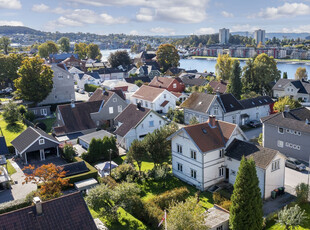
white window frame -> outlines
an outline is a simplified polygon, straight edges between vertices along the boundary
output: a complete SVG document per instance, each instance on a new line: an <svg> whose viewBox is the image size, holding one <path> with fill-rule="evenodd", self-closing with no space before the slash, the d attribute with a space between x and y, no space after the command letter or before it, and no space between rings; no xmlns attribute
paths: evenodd
<svg viewBox="0 0 310 230"><path fill-rule="evenodd" d="M114 108L113 107L109 107L109 114L113 114L114 112Z"/></svg>
<svg viewBox="0 0 310 230"><path fill-rule="evenodd" d="M232 115L232 123L235 124L236 124L236 115Z"/></svg>
<svg viewBox="0 0 310 230"><path fill-rule="evenodd" d="M149 127L154 127L154 120L150 121L149 122ZM152 125L151 126L151 124L152 124Z"/></svg>
<svg viewBox="0 0 310 230"><path fill-rule="evenodd" d="M42 115L46 116L47 114L47 109L44 108L40 110L41 115Z"/></svg>
<svg viewBox="0 0 310 230"><path fill-rule="evenodd" d="M222 158L224 157L224 149L220 149L219 152L219 157Z"/></svg>
<svg viewBox="0 0 310 230"><path fill-rule="evenodd" d="M284 142L280 140L277 141L277 146L281 148L285 147L284 146Z"/></svg>
<svg viewBox="0 0 310 230"><path fill-rule="evenodd" d="M177 163L177 169L179 172L183 172L183 164L179 163Z"/></svg>
<svg viewBox="0 0 310 230"><path fill-rule="evenodd" d="M218 109L219 109L217 105L215 106L214 107L214 115L218 115L219 113L218 114Z"/></svg>
<svg viewBox="0 0 310 230"><path fill-rule="evenodd" d="M118 105L118 111L119 113L122 112L122 105Z"/></svg>
<svg viewBox="0 0 310 230"><path fill-rule="evenodd" d="M191 149L191 159L197 160L197 152L196 151Z"/></svg>
<svg viewBox="0 0 310 230"><path fill-rule="evenodd" d="M182 153L182 145L178 144L176 144L177 146L177 153L183 154Z"/></svg>
<svg viewBox="0 0 310 230"><path fill-rule="evenodd" d="M43 139L39 139L39 145L44 145L45 143L45 139L41 138Z"/></svg>
<svg viewBox="0 0 310 230"><path fill-rule="evenodd" d="M173 88L177 88L177 84L175 83L173 83Z"/></svg>
<svg viewBox="0 0 310 230"><path fill-rule="evenodd" d="M224 167L220 167L219 170L219 177L223 177L224 175Z"/></svg>
<svg viewBox="0 0 310 230"><path fill-rule="evenodd" d="M190 170L191 176L190 174L191 178L196 179L197 179L197 171L193 169Z"/></svg>
<svg viewBox="0 0 310 230"><path fill-rule="evenodd" d="M148 107L148 103L149 102L145 101L145 107Z"/></svg>
<svg viewBox="0 0 310 230"><path fill-rule="evenodd" d="M272 172L277 170L280 169L280 159L278 159L272 162L272 166L271 170Z"/></svg>
<svg viewBox="0 0 310 230"><path fill-rule="evenodd" d="M278 127L278 133L283 134L284 134L284 128L280 127ZM282 129L282 132L279 130Z"/></svg>

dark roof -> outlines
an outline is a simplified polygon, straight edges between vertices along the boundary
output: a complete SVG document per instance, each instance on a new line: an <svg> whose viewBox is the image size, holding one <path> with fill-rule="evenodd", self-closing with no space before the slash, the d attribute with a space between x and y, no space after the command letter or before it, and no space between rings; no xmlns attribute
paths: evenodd
<svg viewBox="0 0 310 230"><path fill-rule="evenodd" d="M87 72L86 74L90 75L91 76L96 79L101 79L98 72Z"/></svg>
<svg viewBox="0 0 310 230"><path fill-rule="evenodd" d="M80 80L82 79L85 74L84 73L81 73L77 74Z"/></svg>
<svg viewBox="0 0 310 230"><path fill-rule="evenodd" d="M230 123L222 121L216 121L216 126L212 128L209 124L209 120L208 122L187 126L183 128L185 130L202 152L207 152L212 150L221 148L225 147L227 142L230 138L237 125L235 124Z"/></svg>
<svg viewBox="0 0 310 230"><path fill-rule="evenodd" d="M260 106L268 105L274 103L274 102L271 97L267 96L259 96L259 97L247 99L241 100L239 100L240 104L246 109L255 107Z"/></svg>
<svg viewBox="0 0 310 230"><path fill-rule="evenodd" d="M195 75L189 74L187 74L180 77L180 78L186 86L201 86L206 84L209 82L205 79L195 78Z"/></svg>
<svg viewBox="0 0 310 230"><path fill-rule="evenodd" d="M59 104L58 109L61 114L64 124L64 126L56 127L54 127L54 130L57 136L58 135L76 132L80 131L85 130L96 128L96 125L92 119L90 114L96 112L98 112L102 103L102 101L87 101L89 102L75 103L75 105L73 109L71 105L72 104L60 105Z"/></svg>
<svg viewBox="0 0 310 230"><path fill-rule="evenodd" d="M145 83L147 83L151 82L151 79L148 77L133 77L129 78L125 78L125 80L126 82L134 84L135 81L140 80Z"/></svg>
<svg viewBox="0 0 310 230"><path fill-rule="evenodd" d="M148 51L143 51L139 53L136 58L143 58L149 60L155 57L156 57L156 53L151 51L152 52Z"/></svg>
<svg viewBox="0 0 310 230"><path fill-rule="evenodd" d="M310 121L310 111L308 108L302 107L300 108L295 109L288 111L290 112L284 112L273 114L269 116L261 118L261 121L264 123L274 125L280 127L287 128L299 131L304 132L310 133L310 126L308 123L307 125L307 120Z"/></svg>
<svg viewBox="0 0 310 230"><path fill-rule="evenodd" d="M220 100L220 104L225 107L224 108L225 112L230 112L238 110L240 110L244 109L242 105L239 102L232 94L228 93L229 94L223 94L218 96L220 97L216 99Z"/></svg>
<svg viewBox="0 0 310 230"><path fill-rule="evenodd" d="M42 202L42 215L37 215L35 206L31 206L6 213L0 215L0 230L53 230L60 229L67 230L71 229L82 230L98 230L85 202L80 192L76 192L48 201Z"/></svg>
<svg viewBox="0 0 310 230"><path fill-rule="evenodd" d="M125 96L122 89L111 89L110 91L115 93L124 100L126 100Z"/></svg>
<svg viewBox="0 0 310 230"><path fill-rule="evenodd" d="M236 139L235 138L231 144L230 144L226 150L226 156L235 159L239 161L243 158L241 157L244 156L248 159L252 158L254 161L257 167L259 167L265 170L279 152L276 150L271 149L267 148L257 145Z"/></svg>
<svg viewBox="0 0 310 230"><path fill-rule="evenodd" d="M89 99L88 101L90 102L95 101L100 101L104 100L106 102L113 94L113 92L109 91L110 90L105 91L101 88L97 88L93 94Z"/></svg>
<svg viewBox="0 0 310 230"><path fill-rule="evenodd" d="M62 165L60 166L63 167L63 171L66 171L66 177L78 174L84 173L89 171L89 170L86 165L84 161L78 161L80 162L75 162Z"/></svg>
<svg viewBox="0 0 310 230"><path fill-rule="evenodd" d="M175 75L180 73L184 71L185 71L185 69L176 67L172 67L167 70L169 71L173 74Z"/></svg>
<svg viewBox="0 0 310 230"><path fill-rule="evenodd" d="M41 136L51 140L57 143L59 142L52 136L48 134L42 130L38 128L36 128L29 126L29 127L13 140L11 143L19 152L20 153L27 149L28 149L33 142Z"/></svg>
<svg viewBox="0 0 310 230"><path fill-rule="evenodd" d="M115 73L126 72L126 71L121 69L115 68L101 68L97 70L93 70L93 72L98 72L100 74L110 74Z"/></svg>
<svg viewBox="0 0 310 230"><path fill-rule="evenodd" d="M123 124L119 127L118 127L114 133L118 135L123 137L143 119L151 110L143 107L138 108L138 106L133 104L129 104L115 119L115 121L121 122Z"/></svg>
<svg viewBox="0 0 310 230"><path fill-rule="evenodd" d="M6 144L5 138L6 137L2 136L0 138L0 155L4 155L9 154L9 151Z"/></svg>
<svg viewBox="0 0 310 230"><path fill-rule="evenodd" d="M78 54L72 53L63 53L59 54L51 54L48 56L52 59L55 59L55 61L59 62L63 61L68 58L71 58L69 57L74 56L77 60L78 58Z"/></svg>

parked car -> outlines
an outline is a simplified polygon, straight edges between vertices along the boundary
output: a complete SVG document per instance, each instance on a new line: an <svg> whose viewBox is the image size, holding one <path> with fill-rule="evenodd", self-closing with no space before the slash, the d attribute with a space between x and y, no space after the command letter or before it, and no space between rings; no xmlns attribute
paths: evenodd
<svg viewBox="0 0 310 230"><path fill-rule="evenodd" d="M257 120L253 120L251 121L247 124L251 127L255 128L261 126L261 122Z"/></svg>
<svg viewBox="0 0 310 230"><path fill-rule="evenodd" d="M285 166L293 169L298 169L296 170L302 171L306 169L306 166L302 163L296 159L294 158L288 158L285 163Z"/></svg>

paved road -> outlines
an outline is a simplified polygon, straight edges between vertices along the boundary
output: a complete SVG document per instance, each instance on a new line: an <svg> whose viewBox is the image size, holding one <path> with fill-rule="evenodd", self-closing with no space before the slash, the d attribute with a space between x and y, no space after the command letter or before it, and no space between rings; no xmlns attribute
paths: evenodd
<svg viewBox="0 0 310 230"><path fill-rule="evenodd" d="M249 140L255 138L257 138L258 137L261 132L262 134L262 127L257 127L259 128L255 128L245 131L244 132L248 138Z"/></svg>

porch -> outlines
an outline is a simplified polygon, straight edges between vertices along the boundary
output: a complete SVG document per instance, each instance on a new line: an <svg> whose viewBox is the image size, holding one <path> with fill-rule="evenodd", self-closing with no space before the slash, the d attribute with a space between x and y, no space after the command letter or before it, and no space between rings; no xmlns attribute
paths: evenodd
<svg viewBox="0 0 310 230"><path fill-rule="evenodd" d="M58 145L54 147L52 147L39 149L25 152L21 155L25 165L26 164L33 163L39 161L44 161L51 158L60 157L59 149ZM17 152L16 156L18 154ZM16 148L15 150L17 151Z"/></svg>

